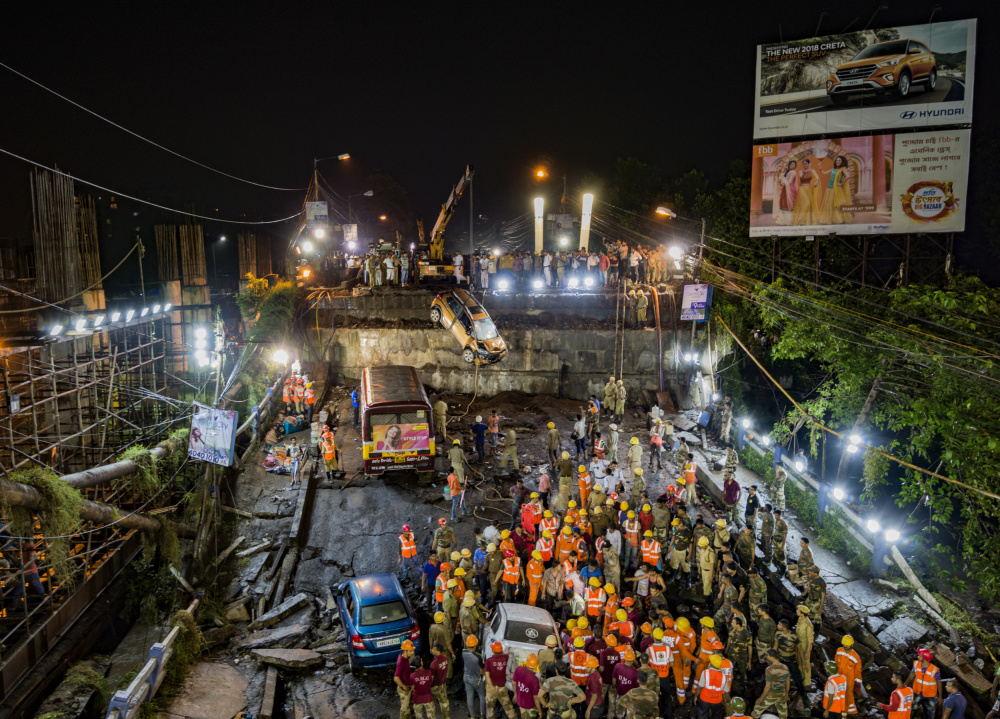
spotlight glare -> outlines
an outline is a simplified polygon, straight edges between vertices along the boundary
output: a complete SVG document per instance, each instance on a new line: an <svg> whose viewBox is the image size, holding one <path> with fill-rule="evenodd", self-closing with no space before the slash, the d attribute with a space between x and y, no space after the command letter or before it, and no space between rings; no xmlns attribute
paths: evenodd
<svg viewBox="0 0 1000 719"><path fill-rule="evenodd" d="M712 398L713 401L717 401L720 399L720 395L717 393L713 393Z"/></svg>
<svg viewBox="0 0 1000 719"><path fill-rule="evenodd" d="M577 287L579 283L576 277L569 279L569 286L573 288Z"/></svg>
<svg viewBox="0 0 1000 719"><path fill-rule="evenodd" d="M901 535L899 531L894 529L886 530L885 536L886 540L890 542L896 542L900 539Z"/></svg>
<svg viewBox="0 0 1000 719"><path fill-rule="evenodd" d="M584 280L584 282L585 286L589 288L589 287L593 287L594 283L594 279L589 277Z"/></svg>
<svg viewBox="0 0 1000 719"><path fill-rule="evenodd" d="M164 305L163 310L165 312L169 311L171 309L172 305L171 303L168 303Z"/></svg>
<svg viewBox="0 0 1000 719"><path fill-rule="evenodd" d="M498 287L500 290L504 290L508 289L508 283L506 280L502 280L498 282Z"/></svg>
<svg viewBox="0 0 1000 719"><path fill-rule="evenodd" d="M857 446L853 444L851 444L846 447L846 449L848 452L853 454L858 452L859 451Z"/></svg>
<svg viewBox="0 0 1000 719"><path fill-rule="evenodd" d="M112 322L118 322L121 317L121 313L119 312L114 312L112 315Z"/></svg>
<svg viewBox="0 0 1000 719"><path fill-rule="evenodd" d="M86 325L86 319L79 319L75 321L75 332L84 332Z"/></svg>
<svg viewBox="0 0 1000 719"><path fill-rule="evenodd" d="M195 328L195 337L198 339L203 339L207 337L207 332L206 328L202 327Z"/></svg>
<svg viewBox="0 0 1000 719"><path fill-rule="evenodd" d="M878 532L881 528L880 523L875 519L868 519L866 523L866 527L870 532L874 533Z"/></svg>
<svg viewBox="0 0 1000 719"><path fill-rule="evenodd" d="M157 304L153 306L152 310L154 314L156 314L160 312L161 306Z"/></svg>
<svg viewBox="0 0 1000 719"><path fill-rule="evenodd" d="M287 364L288 360L288 354L286 351L279 349L274 352L272 356L273 362L283 365Z"/></svg>
<svg viewBox="0 0 1000 719"><path fill-rule="evenodd" d="M535 280L532 285L534 289L541 289L543 286L543 282L540 280Z"/></svg>
<svg viewBox="0 0 1000 719"><path fill-rule="evenodd" d="M769 446L771 443L771 439L769 435L764 435L762 439L763 443L765 446Z"/></svg>
<svg viewBox="0 0 1000 719"><path fill-rule="evenodd" d="M302 248L304 252L309 253L313 251L313 245L310 241L306 241L302 243Z"/></svg>
<svg viewBox="0 0 1000 719"><path fill-rule="evenodd" d="M149 312L149 307L145 307L141 310L140 317L145 317Z"/></svg>
<svg viewBox="0 0 1000 719"><path fill-rule="evenodd" d="M102 325L105 318L105 315L102 314L97 316L94 320L94 328L99 327Z"/></svg>
<svg viewBox="0 0 1000 719"><path fill-rule="evenodd" d="M321 228L316 228L313 233L316 238L319 239L323 239L325 236L325 231Z"/></svg>
<svg viewBox="0 0 1000 719"><path fill-rule="evenodd" d="M135 311L131 309L127 311L126 316L126 322L131 321L131 320L135 315Z"/></svg>
<svg viewBox="0 0 1000 719"><path fill-rule="evenodd" d="M203 350L207 348L207 340L203 339L197 339L195 342L195 347L200 350Z"/></svg>
<svg viewBox="0 0 1000 719"><path fill-rule="evenodd" d="M796 461L794 467L795 465L795 469L799 472L801 472L804 470L805 466L801 461Z"/></svg>
<svg viewBox="0 0 1000 719"><path fill-rule="evenodd" d="M839 501L843 500L845 495L842 489L838 487L833 489L833 494L835 498Z"/></svg>
<svg viewBox="0 0 1000 719"><path fill-rule="evenodd" d="M683 249L678 246L673 246L668 249L668 255L675 260L679 260L683 254Z"/></svg>
<svg viewBox="0 0 1000 719"><path fill-rule="evenodd" d="M750 420L745 418L742 421L742 426L747 429L750 428L751 424Z"/></svg>
<svg viewBox="0 0 1000 719"><path fill-rule="evenodd" d="M50 331L51 336L57 336L63 331L64 327L63 325L54 325Z"/></svg>
<svg viewBox="0 0 1000 719"><path fill-rule="evenodd" d="M861 443L862 439L858 434L853 434L848 438L851 443L856 445Z"/></svg>

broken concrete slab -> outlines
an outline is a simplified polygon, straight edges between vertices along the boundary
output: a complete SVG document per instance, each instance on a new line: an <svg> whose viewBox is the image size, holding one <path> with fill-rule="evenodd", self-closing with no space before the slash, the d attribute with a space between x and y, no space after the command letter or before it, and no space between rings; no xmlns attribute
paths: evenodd
<svg viewBox="0 0 1000 719"><path fill-rule="evenodd" d="M893 609L905 601L900 597L890 594L875 587L867 580L856 580L847 583L837 589L842 599L871 615L884 613Z"/></svg>
<svg viewBox="0 0 1000 719"><path fill-rule="evenodd" d="M225 612L225 618L231 622L245 622L251 619L250 614L245 605L245 603L238 603Z"/></svg>
<svg viewBox="0 0 1000 719"><path fill-rule="evenodd" d="M206 648L210 648L218 644L228 641L238 633L238 628L234 625L223 625L222 627L218 627L211 629L202 632L202 638Z"/></svg>
<svg viewBox="0 0 1000 719"><path fill-rule="evenodd" d="M101 677L105 677L112 662L112 658L104 655L94 655L84 661L78 662L71 667L65 678L32 716L45 717L63 717L67 718L88 716L87 709L97 688L86 682L81 683L80 679L90 672L95 672Z"/></svg>
<svg viewBox="0 0 1000 719"><path fill-rule="evenodd" d="M895 652L905 650L910 646L918 644L928 633L928 629L910 618L904 616L893 620L883 631L878 634L878 640L887 650Z"/></svg>
<svg viewBox="0 0 1000 719"><path fill-rule="evenodd" d="M828 593L823 608L823 616L825 621L842 633L848 633L850 629L857 625L860 618L856 609L832 593Z"/></svg>
<svg viewBox="0 0 1000 719"><path fill-rule="evenodd" d="M962 654L955 654L949 647L937 642L932 649L937 663L943 669L954 674L964 685L975 693L979 699L985 698L991 687L991 681L986 679L980 671Z"/></svg>
<svg viewBox="0 0 1000 719"><path fill-rule="evenodd" d="M293 613L311 604L308 597L305 593L300 593L287 599L279 605L275 607L261 616L250 625L250 629L260 629L266 627L272 626Z"/></svg>
<svg viewBox="0 0 1000 719"><path fill-rule="evenodd" d="M290 626L258 631L239 641L237 646L242 649L252 649L269 647L286 647L300 638L308 634L310 627L304 624L297 624Z"/></svg>
<svg viewBox="0 0 1000 719"><path fill-rule="evenodd" d="M244 696L249 684L248 680L235 669L227 664L216 662L200 662L193 666L179 694L163 714L164 719L216 719L234 716L244 709L246 704Z"/></svg>
<svg viewBox="0 0 1000 719"><path fill-rule="evenodd" d="M272 542L271 538L267 538L262 542L236 553L237 558L248 557L254 555L266 549L268 549L272 546Z"/></svg>
<svg viewBox="0 0 1000 719"><path fill-rule="evenodd" d="M259 714L260 719L271 719L274 712L275 699L276 695L278 678L278 671L276 666L269 666L268 668L263 697Z"/></svg>
<svg viewBox="0 0 1000 719"><path fill-rule="evenodd" d="M256 649L251 652L252 656L262 663L288 669L302 669L317 665L323 662L322 656L317 652L305 649L296 649L274 648L272 649Z"/></svg>
<svg viewBox="0 0 1000 719"><path fill-rule="evenodd" d="M256 580L267 561L268 557L268 553L260 553L249 559L246 566L237 569L237 572L240 577L241 581L247 584L251 584Z"/></svg>
<svg viewBox="0 0 1000 719"><path fill-rule="evenodd" d="M874 634L878 634L888 625L888 621L876 616L871 616L866 619L867 628Z"/></svg>

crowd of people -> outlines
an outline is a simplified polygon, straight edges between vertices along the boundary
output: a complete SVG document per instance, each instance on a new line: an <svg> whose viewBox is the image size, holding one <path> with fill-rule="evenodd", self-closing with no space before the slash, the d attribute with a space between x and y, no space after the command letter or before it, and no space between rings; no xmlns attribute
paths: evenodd
<svg viewBox="0 0 1000 719"><path fill-rule="evenodd" d="M471 546L460 547L450 520L442 518L431 540L432 553L420 573L421 592L434 620L427 638L431 657L427 666L404 653L395 676L405 719L412 710L433 716L435 700L446 718L450 716L445 688L450 677L464 685L470 717L493 719L498 702L509 719L515 703L523 719L534 719L547 711L550 717L597 719L607 716L672 717L674 713L706 719L772 712L786 719L790 702L798 698L807 711L817 702L827 714L856 715L858 697L865 695L860 680L861 660L848 633L832 660L823 664L822 691L810 696L814 683L813 648L821 622L827 588L805 537L790 550L783 507L761 501L755 486L746 488L747 502L735 475L739 455L727 446L724 517L697 497L695 456L673 434L671 422L657 412L647 434L629 438L619 456L617 423L609 425L609 443L600 435L598 418L614 414L616 402L592 400L583 423L584 441L568 445L550 422L548 444L550 459L533 490L518 478L511 489L512 522L475 528ZM558 633L538 639L537 651L517 662L500 643L479 647L481 629L498 602L515 602L546 608L557 622ZM907 693L927 697L937 675L929 653L908 677L896 676L900 690L888 719L908 719ZM769 603L766 577L787 577L799 595L793 610ZM465 487L464 452L455 440L449 484L458 493ZM677 480L652 497L644 479L655 465ZM492 412L482 435L502 435ZM416 546L410 527L404 527L400 547ZM405 560L401 550L401 571L416 574L416 559ZM619 383L610 378L606 396L616 398ZM460 521L461 503L453 502L452 517ZM644 469L643 447L649 447L649 465ZM430 679L413 679L422 670ZM731 421L723 403L723 421Z"/></svg>

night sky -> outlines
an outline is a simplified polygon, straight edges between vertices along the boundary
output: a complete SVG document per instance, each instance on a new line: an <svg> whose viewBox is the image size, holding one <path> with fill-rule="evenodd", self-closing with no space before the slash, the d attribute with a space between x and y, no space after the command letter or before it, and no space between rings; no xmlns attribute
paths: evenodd
<svg viewBox="0 0 1000 719"><path fill-rule="evenodd" d="M865 27L878 2L777 2L446 4L326 3L312 5L172 3L159 7L120 3L31 4L6 7L0 30L0 60L122 125L206 164L264 184L305 188L314 158L350 152L350 162L323 164L324 178L342 194L361 192L367 173L377 169L395 176L408 189L416 212L432 220L467 163L476 165L475 209L494 220L528 211L535 188L530 172L540 157L548 157L554 175L568 174L571 192L585 170L609 173L615 157L633 155L660 165L667 175L699 166L716 185L723 180L733 159L750 159L755 44L813 36L823 8L821 34ZM300 209L303 193L257 189L189 164L115 129L0 68L0 147L115 189L175 207L190 202L204 214L259 219L287 216ZM995 38L1000 2L942 2L935 21L979 17L974 135L995 118L1000 87L991 73L1000 60ZM0 155L0 238L29 238L32 223L27 164ZM937 2L897 0L877 15L871 27L927 22ZM288 223L273 230L286 238L293 228ZM210 224L209 235L236 230ZM454 224L468 223L465 204ZM118 257L125 248L104 248Z"/></svg>

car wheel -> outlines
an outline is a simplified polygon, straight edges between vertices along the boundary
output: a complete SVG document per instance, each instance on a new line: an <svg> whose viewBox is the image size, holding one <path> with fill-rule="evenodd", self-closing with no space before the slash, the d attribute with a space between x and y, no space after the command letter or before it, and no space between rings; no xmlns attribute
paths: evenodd
<svg viewBox="0 0 1000 719"><path fill-rule="evenodd" d="M911 78L909 72L904 71L900 76L896 89L896 94L898 98L905 98L909 96L911 88Z"/></svg>
<svg viewBox="0 0 1000 719"><path fill-rule="evenodd" d="M430 314L430 321L436 325L440 324L442 315L440 308L436 307L432 307Z"/></svg>
<svg viewBox="0 0 1000 719"><path fill-rule="evenodd" d="M351 652L349 650L348 654L349 670L353 677L360 677L361 673L361 669L355 665Z"/></svg>
<svg viewBox="0 0 1000 719"><path fill-rule="evenodd" d="M846 104L848 100L848 96L845 94L830 94L828 97L833 105L842 105Z"/></svg>
<svg viewBox="0 0 1000 719"><path fill-rule="evenodd" d="M464 361L471 364L474 363L476 354L472 347L466 347L463 351L463 357Z"/></svg>
<svg viewBox="0 0 1000 719"><path fill-rule="evenodd" d="M937 81L937 72L936 68L932 68L925 87L926 91L930 92L936 89Z"/></svg>

